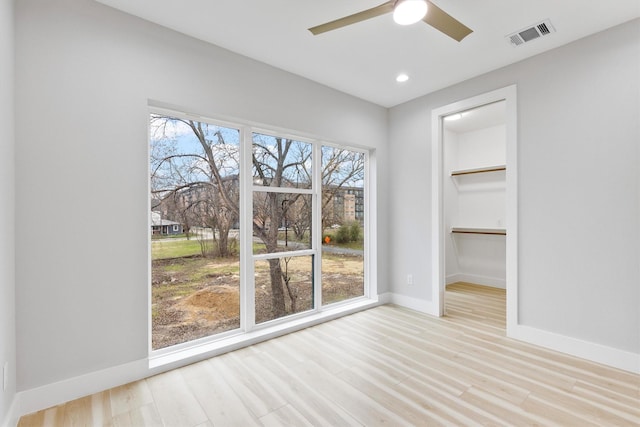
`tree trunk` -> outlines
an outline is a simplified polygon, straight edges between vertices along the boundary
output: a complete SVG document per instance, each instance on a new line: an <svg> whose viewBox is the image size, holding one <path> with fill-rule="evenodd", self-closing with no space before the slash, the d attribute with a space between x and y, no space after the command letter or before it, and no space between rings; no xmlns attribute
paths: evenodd
<svg viewBox="0 0 640 427"><path fill-rule="evenodd" d="M218 230L219 235L218 246L218 252L220 257L226 257L229 255L228 238L229 230L225 227L220 227Z"/></svg>
<svg viewBox="0 0 640 427"><path fill-rule="evenodd" d="M274 319L282 317L286 314L284 291L282 281L282 271L279 259L269 259L271 288L272 298L272 313Z"/></svg>

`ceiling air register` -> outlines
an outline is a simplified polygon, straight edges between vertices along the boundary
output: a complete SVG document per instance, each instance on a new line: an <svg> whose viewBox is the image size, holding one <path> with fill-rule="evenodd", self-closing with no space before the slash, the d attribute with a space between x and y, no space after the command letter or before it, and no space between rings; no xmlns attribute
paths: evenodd
<svg viewBox="0 0 640 427"><path fill-rule="evenodd" d="M515 47L555 32L556 30L548 19L537 24L528 27L508 35L505 37L511 45Z"/></svg>

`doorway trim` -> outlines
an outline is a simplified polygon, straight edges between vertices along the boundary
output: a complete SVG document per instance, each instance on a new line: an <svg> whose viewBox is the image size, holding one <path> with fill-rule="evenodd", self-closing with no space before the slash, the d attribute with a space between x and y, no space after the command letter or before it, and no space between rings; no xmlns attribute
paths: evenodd
<svg viewBox="0 0 640 427"><path fill-rule="evenodd" d="M517 85L512 85L446 105L432 110L431 122L432 126L432 234L432 307L436 316L444 316L445 264L445 242L443 192L443 117L457 113L492 103L502 101L506 101L506 231L506 314L507 335L512 336L518 324L518 241L517 148Z"/></svg>

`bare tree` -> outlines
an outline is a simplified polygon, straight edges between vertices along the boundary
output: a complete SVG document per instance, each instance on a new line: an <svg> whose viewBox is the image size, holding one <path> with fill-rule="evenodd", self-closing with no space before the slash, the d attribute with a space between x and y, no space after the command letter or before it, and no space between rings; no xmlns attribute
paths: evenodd
<svg viewBox="0 0 640 427"><path fill-rule="evenodd" d="M285 219L286 225L292 229L296 240L301 241L305 238L306 233L309 232L309 238L311 238L311 229L312 221L311 210L312 212L311 200L308 198L298 196L289 201L287 208L285 211L286 217Z"/></svg>
<svg viewBox="0 0 640 427"><path fill-rule="evenodd" d="M290 139L278 137L265 137L261 135L254 135L252 160L254 173L257 182L267 187L294 188L298 187L311 188L311 176L309 168L312 150L310 144L300 142ZM253 208L259 214L254 217L253 226L254 234L264 242L267 253L274 253L278 251L278 227L282 223L285 212L282 205L287 196L283 193L266 191L258 197L254 197L254 205L258 202L262 204L259 209ZM283 317L286 313L284 285L288 288L292 307L295 307L295 298L290 290L288 274L283 271L279 258L269 259L272 306L272 313L274 318Z"/></svg>
<svg viewBox="0 0 640 427"><path fill-rule="evenodd" d="M338 212L334 207L335 200L345 186L362 186L364 179L364 154L344 149L329 147L323 147L322 153L323 157L322 178L322 220L323 230L336 223L343 224L343 212Z"/></svg>
<svg viewBox="0 0 640 427"><path fill-rule="evenodd" d="M163 199L174 197L174 216L180 216L181 222L189 227L200 226L211 227L218 242L219 255L226 256L229 252L229 231L239 219L239 143L231 144L227 142L222 129L204 123L152 114L151 123L154 134L151 155L151 183L153 196ZM278 253L278 228L283 224L292 228L297 239L301 241L305 232L311 230L311 198L306 195L287 193L285 188L312 188L312 144L302 142L287 138L254 134L252 156L254 184L278 188L278 191L255 191L253 199L253 234L264 243L267 253ZM323 147L322 153L323 213L322 223L326 226L331 220L324 214L335 211L329 205L341 187L363 182L364 176L364 156L360 153L335 148ZM289 258L284 259L284 270L280 258L269 259L272 315L276 318L286 315L285 289L289 297L291 312L296 310L297 291L290 284ZM187 149L178 149L175 128L178 124L198 141Z"/></svg>
<svg viewBox="0 0 640 427"><path fill-rule="evenodd" d="M173 216L188 227L195 225L211 227L217 243L218 256L229 256L229 231L239 218L239 191L238 178L239 164L239 145L227 143L220 128L204 123L158 115L151 115L151 124L154 134L151 158L151 177L152 193L165 199L173 198ZM196 139L197 144L185 149L178 149L176 130L177 123L185 126Z"/></svg>

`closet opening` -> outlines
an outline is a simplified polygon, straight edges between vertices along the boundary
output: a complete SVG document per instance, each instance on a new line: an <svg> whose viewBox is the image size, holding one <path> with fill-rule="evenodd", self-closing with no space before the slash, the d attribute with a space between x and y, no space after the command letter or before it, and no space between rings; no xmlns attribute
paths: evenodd
<svg viewBox="0 0 640 427"><path fill-rule="evenodd" d="M493 304L491 316L483 315L482 321L505 327L506 250L506 102L502 100L443 117L442 152L443 161L442 176L445 253L445 281L444 310L445 316L468 312L479 299L483 297L483 304Z"/></svg>
<svg viewBox="0 0 640 427"><path fill-rule="evenodd" d="M495 297L495 304L501 308L493 321L506 326L507 332L517 325L517 222L516 87L511 86L435 109L432 113L433 132L432 137L432 189L433 277L432 300L434 314L441 316L461 310L473 310L472 306L464 307L465 300L473 299L473 294ZM506 322L505 317L505 292L506 296Z"/></svg>

